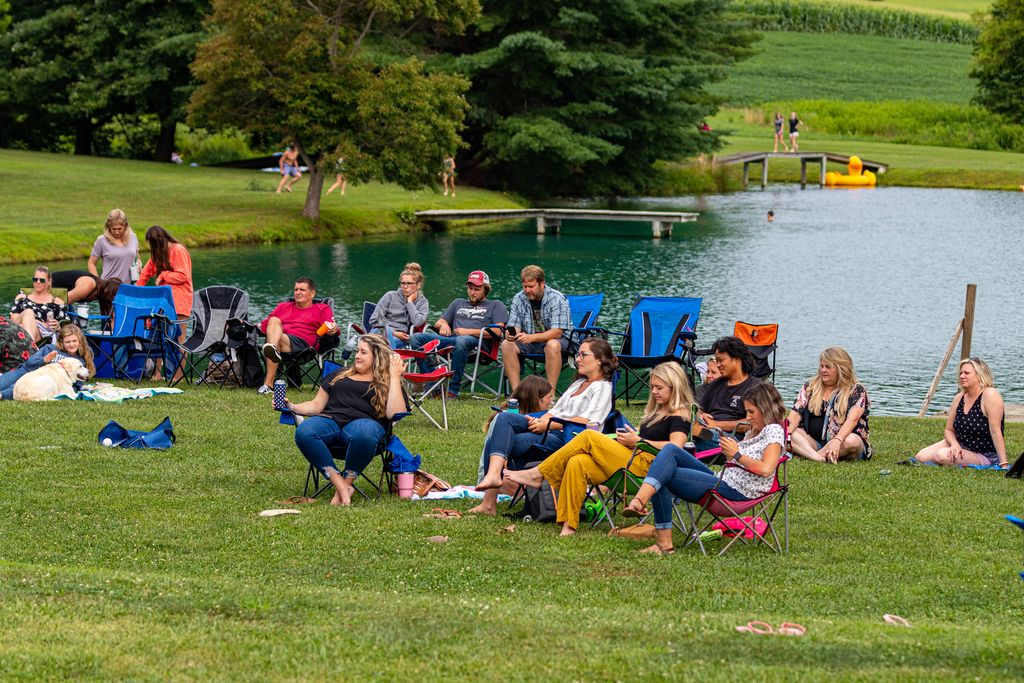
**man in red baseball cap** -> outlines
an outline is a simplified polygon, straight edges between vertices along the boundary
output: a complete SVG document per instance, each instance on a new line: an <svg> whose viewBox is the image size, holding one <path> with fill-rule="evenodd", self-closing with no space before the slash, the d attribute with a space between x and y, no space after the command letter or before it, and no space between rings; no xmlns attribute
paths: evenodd
<svg viewBox="0 0 1024 683"><path fill-rule="evenodd" d="M503 328L508 319L508 310L502 302L488 299L491 288L489 276L483 270L474 270L468 275L466 283L467 298L458 298L453 301L434 325L438 333L425 332L412 335L410 344L413 349L419 349L433 340L440 340L442 346L454 346L451 358L453 376L449 382L449 398L457 398L468 358L477 348L480 338L480 330L490 325L499 325ZM431 369L422 360L420 369L425 372ZM496 330L497 336L501 337L501 330Z"/></svg>

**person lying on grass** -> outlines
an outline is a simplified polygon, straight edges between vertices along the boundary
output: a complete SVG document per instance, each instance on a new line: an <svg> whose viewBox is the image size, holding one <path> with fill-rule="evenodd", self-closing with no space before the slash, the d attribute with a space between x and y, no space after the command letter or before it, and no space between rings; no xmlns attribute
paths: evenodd
<svg viewBox="0 0 1024 683"><path fill-rule="evenodd" d="M55 343L44 345L29 357L20 367L11 370L0 375L0 400L13 400L14 392L14 386L20 378L48 363L54 362L62 358L70 358L79 362L89 370L90 377L95 375L95 367L92 353L86 341L82 331L76 324L68 323L60 327L59 334Z"/></svg>
<svg viewBox="0 0 1024 683"><path fill-rule="evenodd" d="M641 421L639 432L627 427L617 431L614 441L606 435L592 430L584 431L553 453L538 466L527 470L507 472L506 478L521 485L538 488L545 478L558 493L556 500L557 523L562 524L561 535L568 536L575 533L579 525L581 508L589 485L604 483L615 473L629 464L629 471L641 478L646 474L655 457L646 451L640 450L630 465L629 460L640 439L659 449L671 444L680 447L684 446L690 429L689 414L694 401L684 370L677 362L667 362L654 367L650 377L650 397Z"/></svg>
<svg viewBox="0 0 1024 683"><path fill-rule="evenodd" d="M482 491L499 488L502 483L502 474L508 459L519 469L525 464L525 457L531 447L544 441L545 446L556 449L564 445L581 427L593 422L603 423L612 408L613 391L610 380L618 366L618 361L608 342L597 337L583 341L576 356L577 374L572 383L551 409L543 415L535 418L520 414L503 413L495 418L492 432L485 444L485 451L488 455L488 471L475 489ZM551 423L552 417L573 425L563 427L559 422Z"/></svg>
<svg viewBox="0 0 1024 683"><path fill-rule="evenodd" d="M918 462L942 465L998 465L1001 469L1009 466L1004 437L1004 404L1000 394L993 386L994 382L991 370L985 362L975 356L960 361L959 378L961 390L954 398L948 411L943 440L927 447L915 455Z"/></svg>
<svg viewBox="0 0 1024 683"><path fill-rule="evenodd" d="M390 420L395 414L407 410L401 386L401 377L404 366L402 359L392 351L386 339L378 335L363 335L358 341L353 366L338 371L327 378L312 400L297 404L284 403L295 415L308 417L296 427L295 441L302 454L336 489L331 505L350 505L356 479L375 456L385 437ZM344 450L345 470L338 469L331 450Z"/></svg>
<svg viewBox="0 0 1024 683"><path fill-rule="evenodd" d="M738 467L727 467L721 477L682 448L671 444L663 448L654 460L637 494L624 510L624 517L645 517L647 503L653 500L656 533L654 545L640 551L644 553L670 554L674 552L672 537L672 496L694 504L713 488L725 499L738 501L754 499L771 490L777 466L784 450L785 432L782 423L787 413L778 390L771 384L761 383L743 395L743 403L750 428L740 443L724 435L720 439L723 456Z"/></svg>
<svg viewBox="0 0 1024 683"><path fill-rule="evenodd" d="M789 414L789 426L794 454L814 461L834 463L843 460L870 459L873 449L869 441L869 422L870 402L866 389L858 382L850 355L840 347L829 347L820 354L818 373L804 384Z"/></svg>

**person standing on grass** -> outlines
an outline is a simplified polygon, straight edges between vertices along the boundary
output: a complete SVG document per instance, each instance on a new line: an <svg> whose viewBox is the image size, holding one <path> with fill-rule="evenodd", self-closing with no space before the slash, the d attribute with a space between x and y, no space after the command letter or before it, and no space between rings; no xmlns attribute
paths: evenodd
<svg viewBox="0 0 1024 683"><path fill-rule="evenodd" d="M327 191L328 196L336 189L340 187L340 195L344 196L346 194L347 180L344 174L345 172L345 158L340 156L335 164L336 181L331 185Z"/></svg>
<svg viewBox="0 0 1024 683"><path fill-rule="evenodd" d="M773 153L777 153L779 144L781 143L787 153L790 151L784 140L783 132L784 120L781 112L775 112L774 117L774 144Z"/></svg>
<svg viewBox="0 0 1024 683"><path fill-rule="evenodd" d="M501 346L504 370L513 391L520 381L521 354L536 354L545 356L545 373L548 381L553 387L557 386L563 362L563 356L568 348L568 335L572 329L571 315L567 299L562 293L547 286L543 269L536 265L529 265L521 270L522 290L513 299L504 341Z"/></svg>
<svg viewBox="0 0 1024 683"><path fill-rule="evenodd" d="M302 454L336 489L330 504L342 506L350 505L356 479L375 456L383 444L391 418L397 413L407 411L401 384L404 360L392 352L386 340L378 335L364 335L358 340L353 366L337 371L325 380L312 400L293 405L286 399L285 404L295 415L307 417L296 428L295 441ZM331 449L344 450L345 470L339 470Z"/></svg>
<svg viewBox="0 0 1024 683"><path fill-rule="evenodd" d="M1009 466L1004 435L1004 404L1001 395L995 388L991 368L978 357L970 357L960 362L959 371L960 392L955 396L949 408L944 433L944 439L923 449L916 454L916 460L922 463L934 463L938 465L996 465L1002 469Z"/></svg>
<svg viewBox="0 0 1024 683"><path fill-rule="evenodd" d="M449 156L444 158L443 162L442 177L444 188L444 195L447 196L450 190L452 198L455 198L455 183L456 171L455 160L453 156Z"/></svg>
<svg viewBox="0 0 1024 683"><path fill-rule="evenodd" d="M857 381L852 359L846 351L839 347L829 347L820 354L818 374L804 384L789 414L789 426L793 453L810 460L833 463L843 460L870 459L873 450L868 439L870 403L866 389Z"/></svg>
<svg viewBox="0 0 1024 683"><path fill-rule="evenodd" d="M143 287L153 276L158 286L170 286L176 314L178 319L185 319L191 316L193 297L192 264L190 254L186 247L179 242L160 226L154 225L147 230L145 238L150 248L150 257L144 266L136 284ZM179 342L183 343L187 335L187 324L179 324ZM179 381L183 375L183 360L175 372L172 381ZM159 377L161 360L156 360L156 372Z"/></svg>
<svg viewBox="0 0 1024 683"><path fill-rule="evenodd" d="M799 135L798 128L803 122L798 118L797 114L794 110L790 116L788 124L789 126L789 134L791 149L786 151L798 152L798 144L797 140Z"/></svg>
<svg viewBox="0 0 1024 683"><path fill-rule="evenodd" d="M96 238L87 265L88 271L93 275L105 280L115 278L122 283L134 284L138 277L141 264L139 260L139 241L131 229L124 211L116 208L109 212L101 235ZM102 274L98 269L96 264L102 260Z"/></svg>
<svg viewBox="0 0 1024 683"><path fill-rule="evenodd" d="M279 161L279 167L282 177L276 190L276 193L281 193L282 189L288 192L292 191L292 186L300 180L302 176L299 166L297 145L293 142L282 155Z"/></svg>
<svg viewBox="0 0 1024 683"><path fill-rule="evenodd" d="M315 303L316 291L315 281L308 277L298 277L293 288L293 300L279 303L260 325L260 331L266 335L266 342L261 349L266 361L266 372L264 382L256 391L260 394L270 394L283 353L297 353L317 344L317 331L326 322L335 323L332 309L326 303ZM331 325L326 334L338 335L342 331L338 325Z"/></svg>

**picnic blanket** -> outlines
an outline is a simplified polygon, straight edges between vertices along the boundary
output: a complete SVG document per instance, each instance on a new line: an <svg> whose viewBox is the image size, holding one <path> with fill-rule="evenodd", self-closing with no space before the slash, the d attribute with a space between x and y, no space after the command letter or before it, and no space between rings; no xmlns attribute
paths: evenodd
<svg viewBox="0 0 1024 683"><path fill-rule="evenodd" d="M470 486L459 485L445 491L432 491L425 496L421 497L414 494L410 500L438 500L461 499L465 498L482 500L484 494ZM504 494L499 494L498 498L498 502L507 502L511 500L511 496Z"/></svg>
<svg viewBox="0 0 1024 683"><path fill-rule="evenodd" d="M116 387L107 383L84 384L80 391L64 393L56 396L54 400L78 400L120 403L126 400L143 399L162 394L182 394L183 390L175 388L160 387L154 388L128 388Z"/></svg>

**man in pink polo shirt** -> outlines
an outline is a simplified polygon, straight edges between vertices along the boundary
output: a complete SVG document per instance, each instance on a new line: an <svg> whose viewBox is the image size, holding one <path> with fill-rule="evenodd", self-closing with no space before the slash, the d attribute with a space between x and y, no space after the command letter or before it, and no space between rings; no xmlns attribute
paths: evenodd
<svg viewBox="0 0 1024 683"><path fill-rule="evenodd" d="M314 303L316 289L314 281L307 277L301 277L296 280L293 292L295 300L279 303L268 317L261 322L260 329L266 336L267 342L261 347L266 361L266 372L264 384L256 391L261 394L272 393L272 384L276 376L282 353L297 353L317 344L318 337L317 332L323 323L327 322L331 323L328 334L336 335L340 334L340 328L334 323L333 313L328 305L321 303Z"/></svg>

